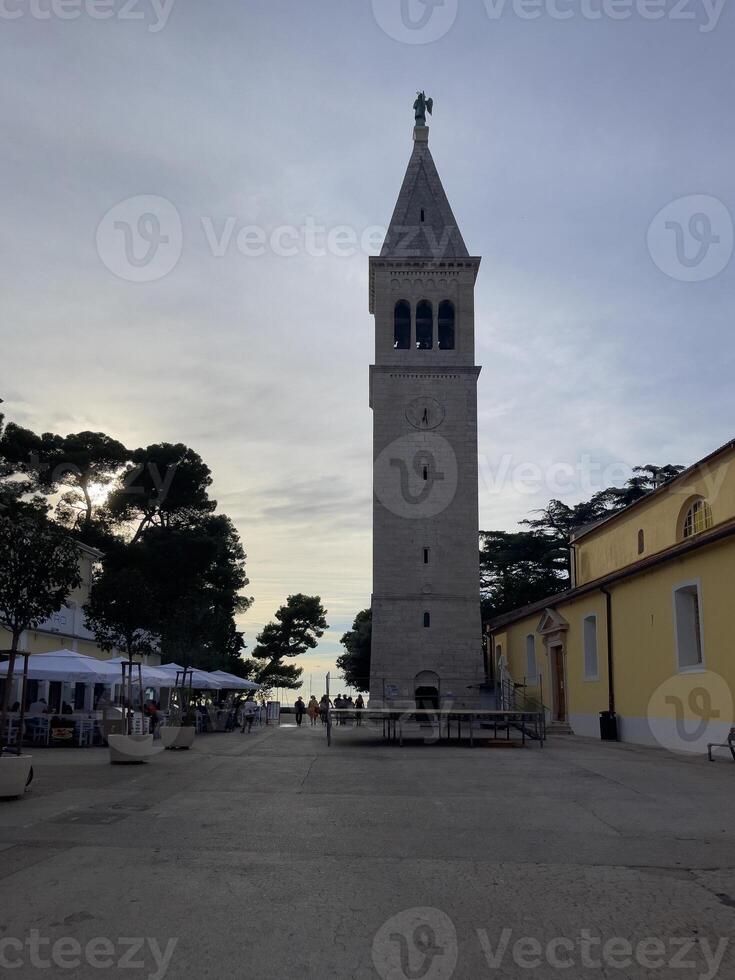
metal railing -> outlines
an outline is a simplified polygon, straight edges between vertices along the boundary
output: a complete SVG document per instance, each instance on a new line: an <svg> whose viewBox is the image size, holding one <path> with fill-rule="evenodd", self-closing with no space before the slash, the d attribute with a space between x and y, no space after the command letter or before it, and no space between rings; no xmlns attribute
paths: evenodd
<svg viewBox="0 0 735 980"><path fill-rule="evenodd" d="M530 696L527 692L527 678L521 684L505 678L498 682L496 690L498 705L502 710L524 712L528 717L513 723L515 727L525 726L526 736L544 742L546 738L546 718L548 709L543 702L543 692L542 679L539 678L540 699Z"/></svg>

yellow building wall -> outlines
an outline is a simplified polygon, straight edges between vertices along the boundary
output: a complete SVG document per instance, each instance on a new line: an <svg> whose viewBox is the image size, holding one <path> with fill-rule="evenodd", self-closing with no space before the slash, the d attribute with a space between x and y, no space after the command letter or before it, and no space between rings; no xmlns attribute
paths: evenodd
<svg viewBox="0 0 735 980"><path fill-rule="evenodd" d="M735 451L730 451L707 466L706 472L699 471L674 485L669 489L634 507L629 513L625 512L583 537L575 547L577 553L576 584L580 586L672 546L682 539L682 520L692 499L697 496L704 497L712 509L713 526L735 518ZM645 547L641 555L638 551L638 530L644 531Z"/></svg>
<svg viewBox="0 0 735 980"><path fill-rule="evenodd" d="M581 598L558 604L554 607L570 625L564 636L566 687L568 713L598 716L600 712L608 709L606 605L604 595L597 592ZM508 627L504 635L510 672L516 684L522 682L527 672L526 638L530 633L535 635L536 661L542 682L528 685L528 695L542 700L549 709L553 709L552 673L548 649L543 636L536 633L542 614L537 613ZM584 618L596 615L597 629L597 676L595 680L585 678L584 641Z"/></svg>
<svg viewBox="0 0 735 980"><path fill-rule="evenodd" d="M653 694L659 686L676 675L682 675L685 690L692 691L709 680L702 675L714 672L722 678L731 692L735 692L735 652L729 623L735 598L735 540L729 539L681 559L673 560L648 573L635 577L616 586L613 593L614 652L618 711L622 716L645 717ZM673 593L676 588L690 582L698 582L701 590L700 614L703 628L703 667L680 670L677 661L675 622ZM687 697L684 708L689 717L694 717L689 702ZM735 725L735 719L731 716L725 721Z"/></svg>
<svg viewBox="0 0 735 980"><path fill-rule="evenodd" d="M682 751L705 752L707 741L721 741L735 722L735 648L729 623L735 603L735 539L729 538L611 586L612 606L614 685L621 738L634 742L672 747ZM597 590L589 595L556 603L554 609L570 624L565 634L567 711L574 732L599 738L599 713L608 709L606 600ZM674 590L690 583L699 584L704 660L702 667L680 669L677 660ZM510 625L494 636L494 646L501 645L514 681L521 682L526 672L526 636L537 629L542 615L538 613ZM598 680L585 679L583 623L586 616L597 615ZM543 637L536 633L536 659L543 676L543 702L553 709L552 675ZM701 738L682 743L676 731L695 732L701 728ZM541 696L529 688L530 695Z"/></svg>

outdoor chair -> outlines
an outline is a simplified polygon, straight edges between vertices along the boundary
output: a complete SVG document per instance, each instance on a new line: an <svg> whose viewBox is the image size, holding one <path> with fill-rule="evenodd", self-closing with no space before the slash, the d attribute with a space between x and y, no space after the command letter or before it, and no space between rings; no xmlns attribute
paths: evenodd
<svg viewBox="0 0 735 980"><path fill-rule="evenodd" d="M91 746L93 742L94 732L94 721L91 719L80 719L77 724L77 732L78 744L80 747Z"/></svg>
<svg viewBox="0 0 735 980"><path fill-rule="evenodd" d="M16 743L20 722L18 718L7 718L5 730L3 733L3 741L5 745L13 745Z"/></svg>
<svg viewBox="0 0 735 980"><path fill-rule="evenodd" d="M45 717L36 717L26 720L26 737L29 737L33 745L43 745L48 746L50 734L50 726L49 719Z"/></svg>

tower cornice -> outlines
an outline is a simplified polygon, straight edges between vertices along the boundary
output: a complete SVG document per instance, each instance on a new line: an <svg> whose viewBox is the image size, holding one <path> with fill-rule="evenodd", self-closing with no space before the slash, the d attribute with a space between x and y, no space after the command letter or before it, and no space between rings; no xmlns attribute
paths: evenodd
<svg viewBox="0 0 735 980"><path fill-rule="evenodd" d="M384 269L399 273L414 274L424 272L439 273L443 270L473 269L473 284L476 280L482 259L478 256L469 256L463 257L439 258L431 256L410 258L403 257L395 258L380 256L371 256L369 260L369 313L375 313L375 278L377 269Z"/></svg>

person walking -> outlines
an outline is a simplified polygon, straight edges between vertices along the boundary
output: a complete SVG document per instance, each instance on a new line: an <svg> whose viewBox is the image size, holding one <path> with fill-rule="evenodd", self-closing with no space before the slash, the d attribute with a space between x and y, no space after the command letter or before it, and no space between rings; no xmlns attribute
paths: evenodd
<svg viewBox="0 0 735 980"><path fill-rule="evenodd" d="M328 716L329 709L331 702L330 698L325 694L322 698L319 704L320 716L323 725L326 725Z"/></svg>
<svg viewBox="0 0 735 980"><path fill-rule="evenodd" d="M358 694L354 704L355 710L356 726L362 726L362 712L365 707L364 698L363 700L362 694Z"/></svg>
<svg viewBox="0 0 735 980"><path fill-rule="evenodd" d="M301 727L304 714L305 714L306 708L305 703L300 695L296 702L294 707L297 726Z"/></svg>
<svg viewBox="0 0 735 980"><path fill-rule="evenodd" d="M307 709L312 727L316 726L320 714L319 704L315 696L311 694L311 697Z"/></svg>
<svg viewBox="0 0 735 980"><path fill-rule="evenodd" d="M252 726L258 711L258 706L251 693L242 705L241 712L241 716L242 732L251 733Z"/></svg>

